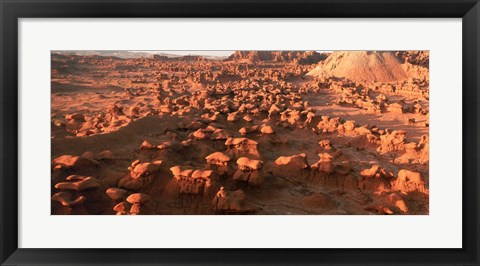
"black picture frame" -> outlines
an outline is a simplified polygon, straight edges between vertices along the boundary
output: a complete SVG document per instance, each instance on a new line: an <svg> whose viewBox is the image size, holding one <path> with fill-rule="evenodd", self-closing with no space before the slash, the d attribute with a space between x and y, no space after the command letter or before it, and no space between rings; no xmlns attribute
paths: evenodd
<svg viewBox="0 0 480 266"><path fill-rule="evenodd" d="M224 0L142 0L99 1L85 0L64 1L50 0L0 0L1 24L1 39L0 140L0 196L1 200L0 259L2 265L162 265L258 265L262 264L281 265L291 264L302 265L376 264L387 265L399 264L460 265L479 265L479 156L479 93L480 5L477 0L306 0L262 0L254 1ZM462 130L463 226L463 248L457 249L258 249L31 249L18 248L18 143L18 18L49 18L60 17L64 18L173 17L185 18L190 17L244 17L248 18L259 17L271 18L276 17L290 18L294 17L411 18L462 18L463 74L462 100L463 126Z"/></svg>

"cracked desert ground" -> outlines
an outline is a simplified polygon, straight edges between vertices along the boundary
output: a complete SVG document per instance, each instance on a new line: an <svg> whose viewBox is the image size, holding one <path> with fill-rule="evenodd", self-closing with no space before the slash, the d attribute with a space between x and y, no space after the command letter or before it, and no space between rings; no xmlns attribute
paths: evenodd
<svg viewBox="0 0 480 266"><path fill-rule="evenodd" d="M101 52L58 51L51 53L51 215L213 215L217 214L280 215L425 215L429 212L429 51L238 51L224 57L188 55L146 54L124 51L113 55Z"/></svg>

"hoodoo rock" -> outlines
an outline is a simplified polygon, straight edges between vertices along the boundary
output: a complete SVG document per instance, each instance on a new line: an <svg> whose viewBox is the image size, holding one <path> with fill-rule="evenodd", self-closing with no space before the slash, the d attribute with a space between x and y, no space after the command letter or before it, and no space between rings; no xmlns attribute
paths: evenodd
<svg viewBox="0 0 480 266"><path fill-rule="evenodd" d="M315 170L317 170L321 172L329 173L333 173L334 169L333 160L333 156L328 153L323 153L319 155L320 158L318 162L312 165L312 169Z"/></svg>
<svg viewBox="0 0 480 266"><path fill-rule="evenodd" d="M86 200L85 196L81 195L77 197L73 197L71 193L66 192L62 191L55 194L51 197L52 203L52 211L57 214L74 215L84 214L88 214L83 205Z"/></svg>
<svg viewBox="0 0 480 266"><path fill-rule="evenodd" d="M233 154L236 158L244 156L257 158L259 157L259 153L257 149L258 142L255 141L247 138L230 138L226 140L225 145L227 148L228 153Z"/></svg>
<svg viewBox="0 0 480 266"><path fill-rule="evenodd" d="M134 193L136 194L132 194L128 197L127 197L126 201L131 204L131 206L129 212L130 215L147 214L148 214L148 208L144 205L147 203L151 200L151 196L141 193Z"/></svg>
<svg viewBox="0 0 480 266"><path fill-rule="evenodd" d="M275 160L273 170L273 174L277 176L284 177L288 177L299 178L303 175L308 174L309 166L306 154L302 153L297 155L287 156L281 156Z"/></svg>
<svg viewBox="0 0 480 266"><path fill-rule="evenodd" d="M220 175L226 174L229 172L230 168L229 162L232 160L231 157L226 154L222 152L216 152L207 156L206 159L208 166L208 168L212 170L216 170Z"/></svg>
<svg viewBox="0 0 480 266"><path fill-rule="evenodd" d="M52 196L52 200L61 203L63 206L68 207L72 207L83 203L86 199L86 197L82 196L80 196L74 199L72 199L72 195L66 192L60 192L58 193L57 193Z"/></svg>
<svg viewBox="0 0 480 266"><path fill-rule="evenodd" d="M189 168L189 167L176 166L171 168L170 169L174 177L174 181L177 185L178 189L178 193L181 195L207 195L211 192L212 184L212 179L216 178L215 172L211 170L202 170Z"/></svg>
<svg viewBox="0 0 480 266"><path fill-rule="evenodd" d="M66 155L64 155L57 158L52 161L52 165L54 168L57 167L68 169L78 170L82 170L97 167L99 163L95 160L80 156Z"/></svg>
<svg viewBox="0 0 480 266"><path fill-rule="evenodd" d="M128 169L131 172L119 180L118 186L125 189L137 191L147 185L151 185L154 181L155 175L160 169L162 164L162 160L159 160L152 162L141 163L139 160L135 160Z"/></svg>
<svg viewBox="0 0 480 266"><path fill-rule="evenodd" d="M245 194L242 190L230 191L225 190L222 186L213 200L213 207L216 212L225 213L239 213L252 212L253 210L246 202L246 198Z"/></svg>
<svg viewBox="0 0 480 266"><path fill-rule="evenodd" d="M82 205L82 214L99 214L105 210L109 201L103 189L99 189L103 186L98 179L90 176L89 177L78 175L71 175L66 178L66 182L60 182L55 185L54 188L66 193L57 195L57 196L54 200L63 201L62 205L71 200L71 204L81 201ZM70 200L68 195L71 195Z"/></svg>
<svg viewBox="0 0 480 266"><path fill-rule="evenodd" d="M57 183L55 186L56 189L67 190L83 191L91 189L96 189L100 187L101 186L99 182L96 178L92 177L85 177L87 178L82 178L81 180L74 182L65 182Z"/></svg>
<svg viewBox="0 0 480 266"><path fill-rule="evenodd" d="M124 198L128 191L123 189L115 188L111 188L107 189L106 193L112 200L116 201L120 200Z"/></svg>
<svg viewBox="0 0 480 266"><path fill-rule="evenodd" d="M428 189L427 189L424 181L422 178L420 173L403 169L399 171L396 179L392 181L394 190L395 189L404 192L408 192L417 191L425 193Z"/></svg>
<svg viewBox="0 0 480 266"><path fill-rule="evenodd" d="M261 133L266 134L273 134L275 133L272 127L267 125L266 126L262 126L261 129Z"/></svg>
<svg viewBox="0 0 480 266"><path fill-rule="evenodd" d="M261 185L264 181L264 177L262 172L260 171L263 166L263 161L258 160L250 159L246 157L242 157L237 160L238 170L234 173L233 178L234 180L247 182L253 185Z"/></svg>

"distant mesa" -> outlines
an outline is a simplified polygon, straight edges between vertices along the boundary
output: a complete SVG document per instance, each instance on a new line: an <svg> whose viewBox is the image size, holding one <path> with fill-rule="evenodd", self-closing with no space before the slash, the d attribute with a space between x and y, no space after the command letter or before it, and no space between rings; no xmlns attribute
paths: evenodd
<svg viewBox="0 0 480 266"><path fill-rule="evenodd" d="M319 53L315 51L235 51L232 55L228 57L227 61L243 61L249 63L262 62L266 61L277 62L294 62L300 64L315 64L325 59L327 55L323 53Z"/></svg>
<svg viewBox="0 0 480 266"><path fill-rule="evenodd" d="M203 61L207 59L202 56L194 55L190 55L174 57L159 54L155 54L154 53L153 58L160 61L167 61L171 62L186 61L190 62L193 61Z"/></svg>
<svg viewBox="0 0 480 266"><path fill-rule="evenodd" d="M204 55L195 55L195 51L192 51L192 54L187 55L183 55L175 54L173 50L172 53L168 53L160 51L143 52L141 51L107 51L71 50L73 51L67 50L64 51L60 50L52 51L52 58L59 59L69 59L78 57L85 58L89 58L101 60L107 58L116 60L129 59L147 58L149 59L154 58L161 61L172 61L176 62L183 61L187 61L191 62L193 61L216 60L223 60L227 58L226 56Z"/></svg>
<svg viewBox="0 0 480 266"><path fill-rule="evenodd" d="M346 78L353 81L368 82L388 82L399 81L408 79L409 76L404 69L403 64L394 52L372 51L352 51L340 52L332 52L325 60L319 63L317 67L310 71L307 75L312 76Z"/></svg>

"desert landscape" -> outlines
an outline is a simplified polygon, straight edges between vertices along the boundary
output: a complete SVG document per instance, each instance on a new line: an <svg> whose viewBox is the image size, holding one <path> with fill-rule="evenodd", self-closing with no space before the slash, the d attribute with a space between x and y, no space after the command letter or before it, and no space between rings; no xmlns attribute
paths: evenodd
<svg viewBox="0 0 480 266"><path fill-rule="evenodd" d="M170 51L51 51L51 215L365 215L429 215L429 51L210 51L184 51L180 54Z"/></svg>

